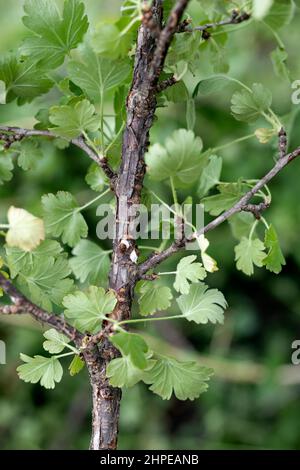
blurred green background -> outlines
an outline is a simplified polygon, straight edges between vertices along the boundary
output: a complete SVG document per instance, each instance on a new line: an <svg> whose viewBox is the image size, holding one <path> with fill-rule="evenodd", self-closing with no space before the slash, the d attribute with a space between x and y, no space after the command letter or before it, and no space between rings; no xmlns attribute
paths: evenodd
<svg viewBox="0 0 300 470"><path fill-rule="evenodd" d="M152 394L142 385L124 392L121 412L120 449L300 449L300 366L291 365L292 342L300 337L300 246L299 241L300 219L300 161L296 161L272 182L273 204L266 216L277 228L288 264L279 277L262 269L249 278L236 270L234 260L234 242L228 225L223 225L210 235L210 254L218 260L220 272L209 276L208 283L221 289L229 303L224 327L198 326L180 322L159 324L154 327L145 326L144 330L172 354L178 354L178 348L183 349L186 357L195 357L216 370L208 392L195 402L180 402L173 398L167 403ZM74 378L66 376L54 391L43 390L39 385L25 384L18 379L16 369L21 351L29 355L42 353L41 327L28 318L0 318L0 338L7 344L7 366L0 365L0 449L84 449L88 446L90 430L90 398L88 378L85 372ZM83 179L90 162L73 147L61 152L50 144L45 145L44 156L36 170L26 173L16 169L13 181L0 187L0 220L4 220L8 206L13 205L38 213L42 194L62 189L72 191L80 201L90 191ZM252 24L230 34L227 45L231 75L249 84L260 82L272 89L275 109L281 116L293 111L295 117L290 144L291 148L300 144L298 106L291 105L291 84L276 78L268 55L276 46L273 36L261 26ZM203 138L205 147L217 146L251 133L249 126L235 121L229 111L231 91L196 100L197 117L195 133ZM273 164L274 148L251 140L231 147L220 153L224 160L223 181L233 181L240 177L258 178ZM25 30L21 21L23 0L0 0L0 54L16 48L24 36ZM175 129L185 126L185 105L178 103L157 110L159 119L152 130L152 142L161 141ZM296 16L291 25L280 33L287 47L293 79L300 79L299 44L300 12L297 8ZM0 123L29 126L34 124L33 116L40 107L39 101L19 109L15 103L0 107ZM120 1L84 0L93 28L101 21L117 18ZM197 71L197 79L212 74L204 54ZM91 227L97 222L93 207L85 214ZM196 202L196 187L180 194L182 200L190 194ZM163 194L171 201L169 191L166 187ZM164 268L174 268L175 259ZM194 1L192 6L197 16L197 7Z"/></svg>

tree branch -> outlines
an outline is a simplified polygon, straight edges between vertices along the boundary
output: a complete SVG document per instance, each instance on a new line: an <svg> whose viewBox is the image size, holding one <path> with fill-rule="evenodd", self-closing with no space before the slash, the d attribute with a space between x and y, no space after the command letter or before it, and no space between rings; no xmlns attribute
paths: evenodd
<svg viewBox="0 0 300 470"><path fill-rule="evenodd" d="M181 33L184 32L189 32L191 33L195 31L205 32L210 29L214 29L221 26L231 25L235 25L249 20L251 16L246 12L238 12L237 10L233 10L230 18L219 22L209 23L202 25L194 27L190 26L189 22L185 21L179 25L177 32Z"/></svg>
<svg viewBox="0 0 300 470"><path fill-rule="evenodd" d="M70 325L61 317L52 313L47 312L33 303L22 294L19 290L15 288L13 284L0 273L0 286L12 301L13 305L0 306L0 314L29 314L40 323L49 325L65 335L73 341L81 342L84 337L80 332Z"/></svg>
<svg viewBox="0 0 300 470"><path fill-rule="evenodd" d="M188 5L189 0L178 0L171 12L165 27L161 31L158 40L155 52L153 58L149 73L150 85L155 86L163 68L164 62L173 37L177 31L181 18L184 12Z"/></svg>
<svg viewBox="0 0 300 470"><path fill-rule="evenodd" d="M54 133L46 130L28 129L17 127L4 126L0 126L0 140L5 142L4 148L9 148L13 143L21 140L28 137L34 136L38 136L52 138L57 138L58 136ZM70 142L85 152L87 156L97 163L103 170L110 181L114 184L114 180L116 176L114 172L111 168L107 161L106 157L98 155L93 148L90 147L83 136L72 139Z"/></svg>
<svg viewBox="0 0 300 470"><path fill-rule="evenodd" d="M195 241L196 238L216 228L235 214L244 210L250 206L247 206L252 197L267 184L292 161L300 155L300 146L292 152L282 157L276 162L274 166L265 176L261 178L255 186L249 191L233 206L201 229L196 233L180 242L176 241L165 250L161 252L156 252L150 255L150 257L144 262L139 265L139 278L145 275L149 270L154 268L174 254L183 249L189 243Z"/></svg>

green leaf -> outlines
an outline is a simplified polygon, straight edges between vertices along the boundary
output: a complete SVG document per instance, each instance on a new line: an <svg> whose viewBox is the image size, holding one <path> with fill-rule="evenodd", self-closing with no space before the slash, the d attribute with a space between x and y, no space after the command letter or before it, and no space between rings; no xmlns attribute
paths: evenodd
<svg viewBox="0 0 300 470"><path fill-rule="evenodd" d="M50 122L57 127L50 129L56 134L68 139L72 139L82 134L83 132L88 131L94 132L98 129L100 124L99 117L95 115L95 108L88 100L84 100L72 105L55 106L50 109L50 117L49 115Z"/></svg>
<svg viewBox="0 0 300 470"><path fill-rule="evenodd" d="M235 183L225 183L219 184L217 188L219 192L219 194L207 197L202 199L202 201L204 204L205 210L214 216L218 216L218 215L232 207L242 196L246 192L248 188L240 182Z"/></svg>
<svg viewBox="0 0 300 470"><path fill-rule="evenodd" d="M103 190L105 186L108 182L108 180L101 167L95 162L93 162L90 166L88 170L88 172L85 178L86 183L90 186L92 190L99 192Z"/></svg>
<svg viewBox="0 0 300 470"><path fill-rule="evenodd" d="M85 364L83 360L77 355L75 355L70 364L68 368L69 370L70 375L73 376L77 374L81 371Z"/></svg>
<svg viewBox="0 0 300 470"><path fill-rule="evenodd" d="M17 284L23 294L29 298L34 303L49 311L52 311L52 302L58 305L60 305L64 296L70 292L73 288L73 281L67 277L71 272L67 259L60 257L56 259L52 257L39 258L35 257L32 261L32 263L25 266L19 271L17 279Z"/></svg>
<svg viewBox="0 0 300 470"><path fill-rule="evenodd" d="M32 140L26 140L23 142L21 142L17 148L19 153L18 160L18 165L25 171L30 170L35 168L39 159L42 157L42 153L36 141ZM13 149L16 149L15 145Z"/></svg>
<svg viewBox="0 0 300 470"><path fill-rule="evenodd" d="M45 66L49 69L54 69L61 65L64 61L65 56L81 42L88 28L88 21L87 17L84 13L84 3L77 0L65 0L62 18L59 12L55 1L41 0L25 0L24 10L27 16L23 16L23 24L34 34L25 39L22 49L23 54L30 56L41 65Z"/></svg>
<svg viewBox="0 0 300 470"><path fill-rule="evenodd" d="M181 259L177 266L176 278L175 280L174 287L176 291L182 294L188 294L190 289L190 285L188 281L193 283L206 278L206 272L201 263L194 262L198 256L192 255Z"/></svg>
<svg viewBox="0 0 300 470"><path fill-rule="evenodd" d="M32 357L26 355L21 353L20 357L26 363L19 366L17 370L19 377L26 382L29 382L34 384L38 382L44 387L48 389L55 389L55 383L61 381L63 373L62 367L58 359L54 357L47 358L39 355Z"/></svg>
<svg viewBox="0 0 300 470"><path fill-rule="evenodd" d="M281 250L277 234L272 224L267 231L266 229L265 238L265 247L269 250L267 256L263 260L263 265L265 265L268 270L276 274L280 273L282 269L282 266L286 266L286 262Z"/></svg>
<svg viewBox="0 0 300 470"><path fill-rule="evenodd" d="M146 156L146 162L148 166L149 175L153 180L161 181L173 177L176 185L180 186L185 185L189 185L198 179L204 167L207 162L207 158L201 153L203 146L202 140L194 135L193 131L188 131L184 129L176 130L167 140L164 147L158 143L151 146Z"/></svg>
<svg viewBox="0 0 300 470"><path fill-rule="evenodd" d="M264 22L268 24L272 29L277 30L290 23L294 15L295 11L295 4L293 0L274 0L273 4L269 11L267 16L264 18Z"/></svg>
<svg viewBox="0 0 300 470"><path fill-rule="evenodd" d="M151 282L144 282L139 289L140 295L138 301L140 309L139 308L139 313L143 316L151 315L152 314L159 310L165 310L169 308L171 304L172 294L170 288L162 286L158 286Z"/></svg>
<svg viewBox="0 0 300 470"><path fill-rule="evenodd" d="M204 169L201 176L200 183L198 191L198 196L202 197L209 192L211 188L212 188L219 183L220 178L222 170L222 162L223 164L222 158L212 154L209 158L209 163Z"/></svg>
<svg viewBox="0 0 300 470"><path fill-rule="evenodd" d="M189 96L189 93L185 84L181 79L179 82L178 82L174 85L166 89L164 92L169 102L179 103L187 100Z"/></svg>
<svg viewBox="0 0 300 470"><path fill-rule="evenodd" d="M125 357L114 359L109 363L106 370L106 374L109 379L109 382L111 386L120 388L125 387L132 387L142 379L144 372L144 370L138 368L133 365L131 361L129 356L125 356Z"/></svg>
<svg viewBox="0 0 300 470"><path fill-rule="evenodd" d="M124 332L120 332L110 337L110 340L115 347L121 352L123 357L129 357L132 364L139 369L144 369L148 366L147 358L148 346L144 339L140 335Z"/></svg>
<svg viewBox="0 0 300 470"><path fill-rule="evenodd" d="M87 237L88 231L87 225L83 217L80 213L80 209L74 197L69 192L59 191L56 195L52 194L44 195L42 198L42 203L44 214L44 218L47 232L56 237L62 237L62 241L72 247L76 245L81 239Z"/></svg>
<svg viewBox="0 0 300 470"><path fill-rule="evenodd" d="M258 267L263 267L263 261L266 255L264 251L265 247L262 241L257 238L252 239L243 237L241 241L235 248L235 259L237 262L237 269L241 271L250 276L254 273L254 265Z"/></svg>
<svg viewBox="0 0 300 470"><path fill-rule="evenodd" d="M285 80L285 79L290 80L290 73L287 67L287 63L286 62L288 58L288 55L285 49L278 47L271 53L271 58L275 74L278 77Z"/></svg>
<svg viewBox="0 0 300 470"><path fill-rule="evenodd" d="M110 258L107 252L93 242L86 240L81 240L77 246L73 249L72 253L74 257L70 259L70 265L74 274L79 281L83 283L87 281L88 283L97 285L102 284L106 284L110 266Z"/></svg>
<svg viewBox="0 0 300 470"><path fill-rule="evenodd" d="M29 252L16 247L11 247L5 246L6 254L6 262L9 268L10 272L11 278L15 278L18 273L28 266L33 266L35 259L37 264L46 260L50 257L58 258L62 251L62 248L59 243L53 240L45 240L37 247L33 250Z"/></svg>
<svg viewBox="0 0 300 470"><path fill-rule="evenodd" d="M12 156L10 155L6 155L1 152L0 153L0 185L3 185L5 181L6 182L11 180L13 176L12 169L13 171L14 166L12 160Z"/></svg>
<svg viewBox="0 0 300 470"><path fill-rule="evenodd" d="M199 283L197 284L192 284L190 288L189 294L180 296L177 300L180 309L184 317L189 321L194 321L198 324L205 324L209 321L214 324L217 323L223 323L224 319L224 310L227 306L227 303L222 293L216 289L208 289L208 286L203 283Z"/></svg>
<svg viewBox="0 0 300 470"><path fill-rule="evenodd" d="M231 109L233 115L237 120L241 121L250 122L254 122L260 117L262 113L268 111L272 103L272 95L270 91L260 84L253 84L251 92L245 89L242 90L235 93L232 98L231 103L232 104Z"/></svg>
<svg viewBox="0 0 300 470"><path fill-rule="evenodd" d="M150 389L153 392L159 395L162 399L166 400L170 399L173 392L178 400L193 400L199 397L201 393L205 392L208 387L207 382L213 373L213 370L199 365L195 362L191 361L180 362L175 359L170 357L160 356L151 369L144 372L143 381L147 384L151 384Z"/></svg>
<svg viewBox="0 0 300 470"><path fill-rule="evenodd" d="M227 86L230 84L230 79L228 76L224 75L213 75L213 76L203 79L199 82L198 83L193 93L194 97L198 95L208 95L222 90Z"/></svg>
<svg viewBox="0 0 300 470"><path fill-rule="evenodd" d="M27 100L30 100L47 92L53 86L53 82L45 75L43 69L30 59L23 61L19 61L19 59L11 54L3 56L0 60L0 80L4 82L6 86L6 102L8 103L12 101L16 98Z"/></svg>
<svg viewBox="0 0 300 470"><path fill-rule="evenodd" d="M47 351L52 354L58 354L62 352L70 341L68 337L54 329L51 329L46 331L43 335L46 339L47 340L43 342L43 348Z"/></svg>
<svg viewBox="0 0 300 470"><path fill-rule="evenodd" d="M120 61L113 62L106 58L101 57L95 53L90 49L86 49L83 58L82 62L72 61L68 64L68 70L70 78L75 84L81 88L88 98L97 103L102 100L103 95L108 91L118 86L126 80L130 71L129 63Z"/></svg>
<svg viewBox="0 0 300 470"><path fill-rule="evenodd" d="M63 304L66 309L64 313L66 317L70 319L76 328L83 332L87 332L96 333L100 331L102 326L102 322L106 317L106 315L112 312L117 302L115 295L112 291L107 292L101 287L90 286L86 292L78 291L65 297L63 300Z"/></svg>

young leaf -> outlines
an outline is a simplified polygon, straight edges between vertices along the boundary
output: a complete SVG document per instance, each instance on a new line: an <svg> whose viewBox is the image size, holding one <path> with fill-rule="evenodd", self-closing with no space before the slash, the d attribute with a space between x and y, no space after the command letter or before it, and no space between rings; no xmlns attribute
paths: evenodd
<svg viewBox="0 0 300 470"><path fill-rule="evenodd" d="M146 156L146 162L148 166L150 177L155 180L160 181L173 177L176 184L179 186L190 184L197 180L207 162L207 158L201 153L203 146L202 140L194 135L193 131L188 131L184 129L176 130L167 140L164 147L159 144L155 144L151 146Z"/></svg>
<svg viewBox="0 0 300 470"><path fill-rule="evenodd" d="M285 79L290 80L290 73L287 67L287 63L286 62L288 58L288 55L285 49L278 47L271 53L271 58L275 74L278 77L285 80Z"/></svg>
<svg viewBox="0 0 300 470"><path fill-rule="evenodd" d="M42 153L35 140L26 140L19 144L19 148L18 165L25 171L30 170L35 168L39 159L42 157Z"/></svg>
<svg viewBox="0 0 300 470"><path fill-rule="evenodd" d="M228 221L234 238L238 240L240 240L245 237L248 238L252 227L253 225L253 215L250 213L245 212L241 212L241 213L236 214L229 219Z"/></svg>
<svg viewBox="0 0 300 470"><path fill-rule="evenodd" d="M47 351L52 354L58 354L62 352L66 346L70 341L70 339L63 334L54 329L51 329L46 331L43 335L46 339L47 340L43 342L43 348Z"/></svg>
<svg viewBox="0 0 300 470"><path fill-rule="evenodd" d="M30 265L32 266L36 258L38 263L50 257L58 258L62 251L62 248L59 243L53 240L45 240L36 248L29 252L16 247L5 247L6 253L6 262L9 268L10 272L11 278L15 278L18 273L23 270L26 266Z"/></svg>
<svg viewBox="0 0 300 470"><path fill-rule="evenodd" d="M73 288L73 281L67 277L71 271L68 262L64 257L61 256L56 259L52 257L34 258L31 264L26 265L19 273L17 279L17 284L23 294L29 298L34 303L49 311L52 311L52 302L58 305L60 305L64 296L70 292Z"/></svg>
<svg viewBox="0 0 300 470"><path fill-rule="evenodd" d="M273 4L269 11L267 16L262 20L269 25L272 29L277 30L290 23L294 15L295 9L295 5L294 0L274 0Z"/></svg>
<svg viewBox="0 0 300 470"><path fill-rule="evenodd" d="M75 355L72 360L68 368L70 375L73 376L77 374L81 371L85 364L83 360L77 355Z"/></svg>
<svg viewBox="0 0 300 470"><path fill-rule="evenodd" d="M99 192L101 192L104 188L105 184L107 184L107 178L102 169L96 162L95 162L90 165L88 172L85 178L85 180L92 190Z"/></svg>
<svg viewBox="0 0 300 470"><path fill-rule="evenodd" d="M133 365L131 361L129 356L125 356L125 357L114 359L108 364L106 371L106 375L109 379L109 382L111 386L120 388L125 387L131 387L140 381L141 381L144 373L144 370L138 368Z"/></svg>
<svg viewBox="0 0 300 470"><path fill-rule="evenodd" d="M251 122L255 122L259 118L261 114L269 109L272 103L272 95L270 91L260 84L253 84L252 88L252 92L244 89L235 93L232 98L231 103L232 104L231 109L233 115L236 119L240 121Z"/></svg>
<svg viewBox="0 0 300 470"><path fill-rule="evenodd" d="M107 314L111 313L117 302L115 295L112 291L107 292L102 288L91 286L86 292L78 291L65 297L64 298L62 303L66 309L64 313L66 317L70 319L76 328L83 332L97 333L101 328L101 322L105 319Z"/></svg>
<svg viewBox="0 0 300 470"><path fill-rule="evenodd" d="M8 211L7 215L9 224L9 229L6 235L6 242L9 247L17 247L25 251L30 251L37 247L45 237L45 229L43 220L34 216L25 210L11 206Z"/></svg>
<svg viewBox="0 0 300 470"><path fill-rule="evenodd" d="M12 179L13 175L12 171L14 167L13 165L12 158L10 155L4 155L0 152L0 185L3 185L4 182L9 181Z"/></svg>
<svg viewBox="0 0 300 470"><path fill-rule="evenodd" d="M147 358L148 346L144 339L140 335L124 332L119 332L114 335L110 337L110 341L119 349L123 357L128 356L132 364L139 369L144 369L148 366Z"/></svg>
<svg viewBox="0 0 300 470"><path fill-rule="evenodd" d="M180 309L184 317L189 321L194 321L198 324L205 324L209 321L214 324L217 323L223 323L224 319L224 310L227 306L227 303L222 293L216 289L208 289L208 286L203 283L199 283L197 284L192 284L190 288L189 294L180 296L177 300Z"/></svg>
<svg viewBox="0 0 300 470"><path fill-rule="evenodd" d="M282 267L286 265L285 259L282 253L279 242L277 234L272 224L267 231L266 229L265 238L265 247L269 250L267 256L263 260L263 265L265 265L268 270L276 274L280 274Z"/></svg>
<svg viewBox="0 0 300 470"><path fill-rule="evenodd" d="M200 183L198 191L198 196L202 197L209 192L209 190L219 183L220 178L222 169L222 158L215 155L211 155L209 159L209 163L204 169L200 179Z"/></svg>
<svg viewBox="0 0 300 470"><path fill-rule="evenodd" d="M99 127L99 117L95 115L95 107L87 100L77 102L74 106L70 105L56 106L51 108L49 118L51 123L57 126L51 129L56 134L68 139L72 139L79 136L81 134L86 131L96 131Z"/></svg>
<svg viewBox="0 0 300 470"><path fill-rule="evenodd" d="M171 290L167 287L161 286L154 286L152 282L144 282L141 286L139 290L140 294L138 301L140 308L139 313L143 316L151 315L152 314L159 310L165 310L169 308L171 304L172 294Z"/></svg>
<svg viewBox="0 0 300 470"><path fill-rule="evenodd" d="M73 247L83 238L87 237L88 231L87 225L83 217L80 213L80 210L74 197L69 192L59 191L56 195L52 194L44 195L42 198L42 203L44 214L44 218L46 226L46 231L56 237L62 237L62 241L72 247Z"/></svg>
<svg viewBox="0 0 300 470"><path fill-rule="evenodd" d="M262 241L257 238L249 238L243 237L241 241L235 248L235 259L237 262L237 269L240 270L250 277L254 272L254 265L258 267L263 267L263 261L266 255L264 251L265 247Z"/></svg>
<svg viewBox="0 0 300 470"><path fill-rule="evenodd" d="M93 242L86 240L81 240L77 246L73 249L72 253L74 257L70 259L70 265L73 272L78 280L83 283L87 281L90 284L107 284L107 278L110 267L110 258L107 252Z"/></svg>
<svg viewBox="0 0 300 470"><path fill-rule="evenodd" d="M181 259L177 266L176 278L175 280L174 287L176 291L182 294L188 294L190 289L189 281L193 283L199 280L203 280L206 276L206 272L201 263L194 262L198 256L192 255Z"/></svg>
<svg viewBox="0 0 300 470"><path fill-rule="evenodd" d="M33 357L33 358L21 353L20 357L26 363L19 366L17 370L19 377L26 382L29 382L34 384L38 382L44 387L48 389L55 389L55 382L59 383L62 379L63 371L62 367L58 359L54 357L47 358L39 355Z"/></svg>
<svg viewBox="0 0 300 470"><path fill-rule="evenodd" d="M217 188L219 192L219 194L204 198L202 201L204 204L205 210L214 216L219 216L222 212L227 210L235 204L242 196L247 189L240 181L236 183L225 183L219 184Z"/></svg>
<svg viewBox="0 0 300 470"><path fill-rule="evenodd" d="M24 6L24 10L26 14L23 18L24 25L34 34L26 38L22 50L23 54L30 56L41 65L45 66L49 69L54 69L61 65L64 61L65 56L81 42L88 28L88 21L87 17L84 13L84 4L78 0L65 0L64 4L63 15L60 15L55 1L41 0L26 0Z"/></svg>
<svg viewBox="0 0 300 470"><path fill-rule="evenodd" d="M150 389L153 392L159 395L163 400L169 400L173 392L178 400L193 400L199 397L201 393L205 392L208 387L207 382L213 373L213 370L202 366L193 361L180 362L171 357L159 356L159 358L149 370L145 371L142 380L147 384L151 384Z"/></svg>
<svg viewBox="0 0 300 470"><path fill-rule="evenodd" d="M90 100L97 103L102 100L104 93L118 86L125 81L128 76L130 71L129 63L120 61L113 62L106 58L101 57L91 50L87 48L85 50L82 62L72 61L68 64L68 70L70 78L76 85L80 87Z"/></svg>
<svg viewBox="0 0 300 470"><path fill-rule="evenodd" d="M225 75L214 75L210 77L202 80L198 83L193 93L193 97L200 95L208 95L219 91L224 89L224 88L230 84L230 78Z"/></svg>

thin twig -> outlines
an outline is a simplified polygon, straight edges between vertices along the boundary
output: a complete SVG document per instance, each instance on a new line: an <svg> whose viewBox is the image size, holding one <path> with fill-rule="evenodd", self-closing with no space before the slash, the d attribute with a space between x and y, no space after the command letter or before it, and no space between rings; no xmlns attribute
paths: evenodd
<svg viewBox="0 0 300 470"><path fill-rule="evenodd" d="M281 158L277 161L272 169L263 177L259 180L255 186L244 195L241 198L236 204L201 229L196 233L187 238L180 243L175 241L172 245L165 250L159 253L154 253L145 261L139 265L139 276L143 276L149 270L154 268L174 254L181 250L189 243L195 241L196 238L216 228L235 214L244 210L254 195L266 185L293 160L297 158L300 154L300 146L297 149Z"/></svg>
<svg viewBox="0 0 300 470"><path fill-rule="evenodd" d="M21 140L28 137L38 136L42 137L55 138L59 137L54 133L47 130L27 129L18 127L4 126L0 126L0 140L4 141L5 143L4 147L9 148L13 143ZM83 136L79 136L78 138L71 139L70 142L85 152L87 156L97 163L103 170L108 178L112 181L114 180L116 176L113 170L112 170L105 157L97 154L87 143Z"/></svg>
<svg viewBox="0 0 300 470"><path fill-rule="evenodd" d="M206 24L194 27L191 27L188 22L184 22L179 25L177 32L188 32L190 33L196 31L205 32L210 29L214 29L221 26L234 25L239 24L246 21L250 19L250 14L246 12L239 13L237 10L233 10L231 17L228 19L217 22L211 23L206 23Z"/></svg>
<svg viewBox="0 0 300 470"><path fill-rule="evenodd" d="M12 305L0 306L0 314L29 314L39 322L43 324L46 324L54 328L65 335L72 340L82 340L84 336L80 332L70 325L61 317L52 313L50 313L39 307L33 303L28 299L13 285L9 279L6 279L0 272L0 286L14 304Z"/></svg>

